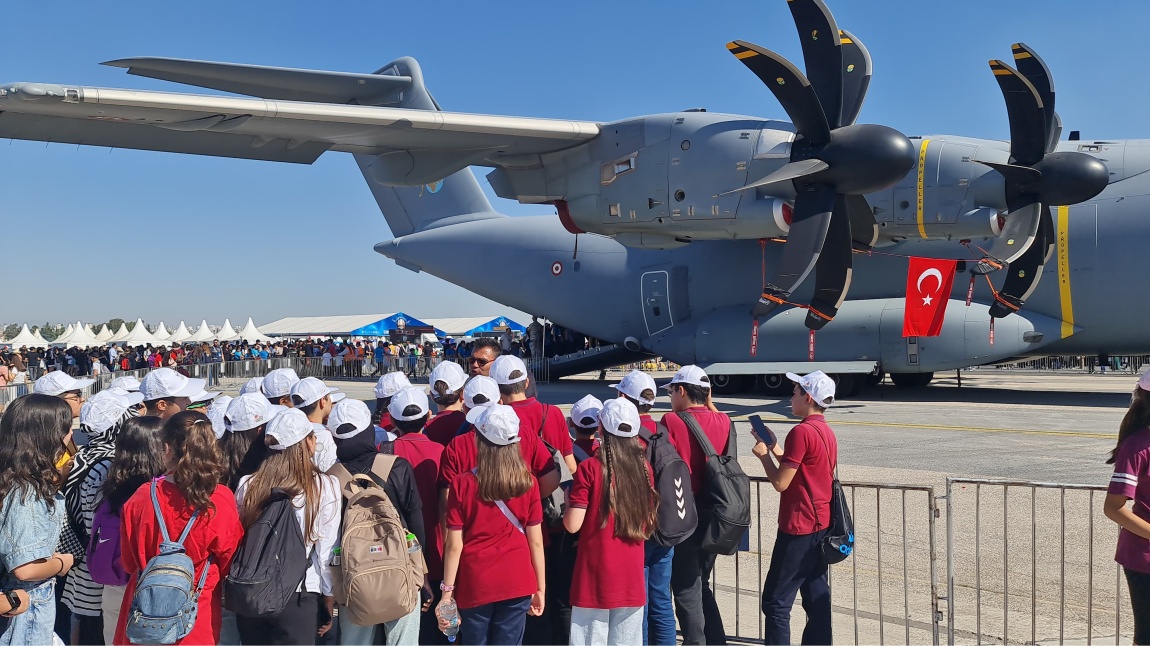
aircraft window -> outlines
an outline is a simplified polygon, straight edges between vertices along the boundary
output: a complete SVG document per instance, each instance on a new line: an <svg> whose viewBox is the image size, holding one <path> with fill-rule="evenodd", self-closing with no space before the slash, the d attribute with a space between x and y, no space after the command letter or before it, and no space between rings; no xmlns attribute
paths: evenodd
<svg viewBox="0 0 1150 646"><path fill-rule="evenodd" d="M626 157L606 164L601 167L601 185L609 185L619 176L634 170L636 166L636 162L637 152Z"/></svg>
<svg viewBox="0 0 1150 646"><path fill-rule="evenodd" d="M1083 152L1101 152L1101 146L1097 145L1092 145L1088 144L1078 146L1078 151Z"/></svg>
<svg viewBox="0 0 1150 646"><path fill-rule="evenodd" d="M64 101L68 103L79 103L80 99L79 89L68 88L64 88Z"/></svg>
<svg viewBox="0 0 1150 646"><path fill-rule="evenodd" d="M681 149L685 151L690 149L692 143L688 140L684 140L681 144Z"/></svg>
<svg viewBox="0 0 1150 646"><path fill-rule="evenodd" d="M617 203L609 205L609 216L614 217L621 217L621 205Z"/></svg>

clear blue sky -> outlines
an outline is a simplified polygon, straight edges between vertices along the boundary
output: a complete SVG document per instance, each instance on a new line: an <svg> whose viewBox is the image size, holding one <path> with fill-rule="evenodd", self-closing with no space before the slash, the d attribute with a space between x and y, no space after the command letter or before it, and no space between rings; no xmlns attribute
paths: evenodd
<svg viewBox="0 0 1150 646"><path fill-rule="evenodd" d="M418 58L436 99L446 110L606 121L691 107L785 119L771 95L723 46L730 39L748 39L801 62L797 37L784 0L701 2L301 2L204 4L137 2L6 2L0 13L0 81L35 81L181 91L181 86L134 77L96 63L116 58L152 55L346 71L371 71L404 54ZM371 250L374 243L392 237L350 156L328 153L311 166L0 141L0 233L6 242L0 322L127 319L243 322L249 314L260 324L287 315L387 312L399 310L425 317L493 314L511 311L429 276L405 271ZM1022 40L1039 51L1055 74L1059 111L1067 128L1090 138L1148 138L1144 26L1150 23L1150 3L1129 0L1095 5L1079 1L1015 1L831 0L838 22L866 43L875 61L875 76L860 121L887 124L909 134L950 134L1005 139L1009 133L1002 99L985 62L992 57L1010 61L1010 44ZM512 214L548 212L495 199L496 209Z"/></svg>

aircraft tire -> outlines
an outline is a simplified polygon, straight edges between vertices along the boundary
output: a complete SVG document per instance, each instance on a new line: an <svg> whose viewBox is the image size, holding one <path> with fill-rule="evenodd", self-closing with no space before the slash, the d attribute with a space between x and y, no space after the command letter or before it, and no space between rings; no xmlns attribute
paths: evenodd
<svg viewBox="0 0 1150 646"><path fill-rule="evenodd" d="M934 372L925 372L923 373L890 373L891 379L895 385L901 388L919 388L926 387L933 380Z"/></svg>
<svg viewBox="0 0 1150 646"><path fill-rule="evenodd" d="M864 376L848 373L834 374L832 377L836 383L836 400L853 397L861 391L864 385Z"/></svg>
<svg viewBox="0 0 1150 646"><path fill-rule="evenodd" d="M720 375L710 375L712 387L715 393L723 395L738 393L744 390L747 383L745 375Z"/></svg>
<svg viewBox="0 0 1150 646"><path fill-rule="evenodd" d="M770 374L760 375L756 377L757 385L762 392L770 396L782 397L791 394L793 387L793 383L785 375L786 374Z"/></svg>
<svg viewBox="0 0 1150 646"><path fill-rule="evenodd" d="M886 375L885 371L877 370L865 375L864 382L867 387L872 387L877 386L882 382Z"/></svg>

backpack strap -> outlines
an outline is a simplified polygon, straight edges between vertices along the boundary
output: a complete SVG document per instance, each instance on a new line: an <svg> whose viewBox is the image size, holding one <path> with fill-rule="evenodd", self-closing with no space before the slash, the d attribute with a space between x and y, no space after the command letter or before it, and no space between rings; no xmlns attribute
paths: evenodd
<svg viewBox="0 0 1150 646"><path fill-rule="evenodd" d="M346 498L350 495L347 488L353 476L343 464L338 462L328 469L327 474L336 477L339 482L341 492Z"/></svg>
<svg viewBox="0 0 1150 646"><path fill-rule="evenodd" d="M471 426L470 422L465 420L463 423L457 430L452 437L457 437L464 434Z"/></svg>
<svg viewBox="0 0 1150 646"><path fill-rule="evenodd" d="M708 460L717 457L717 453L710 440L705 433L694 416L690 413L686 411L675 413L683 422L704 451Z"/></svg>
<svg viewBox="0 0 1150 646"><path fill-rule="evenodd" d="M375 457L369 474L377 477L385 482L387 481L390 474L396 461L396 456L391 455L380 454Z"/></svg>
<svg viewBox="0 0 1150 646"><path fill-rule="evenodd" d="M162 514L159 503L157 493L157 484L158 480L153 479L151 483L150 492L154 510L161 533L164 542L171 542L170 536L167 529L166 522ZM177 543L182 546L193 526L198 515L198 509L191 517L180 536Z"/></svg>
<svg viewBox="0 0 1150 646"><path fill-rule="evenodd" d="M525 534L524 526L509 508L505 501L501 500L497 500L493 502L497 507L514 527L522 534ZM472 473L477 476L477 467L472 469Z"/></svg>
<svg viewBox="0 0 1150 646"><path fill-rule="evenodd" d="M548 415L550 406L546 404L542 404L543 408L540 425L536 433L542 440L542 432L546 425Z"/></svg>
<svg viewBox="0 0 1150 646"><path fill-rule="evenodd" d="M590 458L590 456L582 447L577 444L573 444L573 454L577 461L580 463Z"/></svg>

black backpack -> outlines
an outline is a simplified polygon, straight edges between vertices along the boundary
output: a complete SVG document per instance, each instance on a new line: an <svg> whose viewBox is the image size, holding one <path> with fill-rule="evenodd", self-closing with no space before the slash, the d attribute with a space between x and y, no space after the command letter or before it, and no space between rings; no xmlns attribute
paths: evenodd
<svg viewBox="0 0 1150 646"><path fill-rule="evenodd" d="M301 582L305 579L310 562L301 529L295 515L291 496L281 489L274 489L256 522L246 531L232 563L225 585L226 607L240 616L258 618L269 618L277 616L286 608Z"/></svg>
<svg viewBox="0 0 1150 646"><path fill-rule="evenodd" d="M822 556L827 565L839 563L847 558L852 554L855 541L853 518L837 475L837 459L832 466L832 489L829 503L830 507L830 522L827 533L823 538L820 545ZM819 436L823 443L829 461L829 445L820 431ZM808 483L804 479L813 508L815 503ZM818 527L818 520L816 511L816 530Z"/></svg>
<svg viewBox="0 0 1150 646"><path fill-rule="evenodd" d="M670 442L666 432L652 433L645 428L640 428L639 436L646 443L645 456L652 469L656 491L659 497L658 519L657 528L651 539L664 546L674 546L689 538L697 529L698 517L694 497L691 493L690 469Z"/></svg>
<svg viewBox="0 0 1150 646"><path fill-rule="evenodd" d="M687 412L676 413L690 431L707 456L704 477L707 490L696 503L703 511L705 527L700 546L704 552L727 555L731 555L736 552L744 534L749 530L751 517L750 504L750 481L739 465L731 450L735 443L734 425L732 421L725 455L719 455L693 415Z"/></svg>

